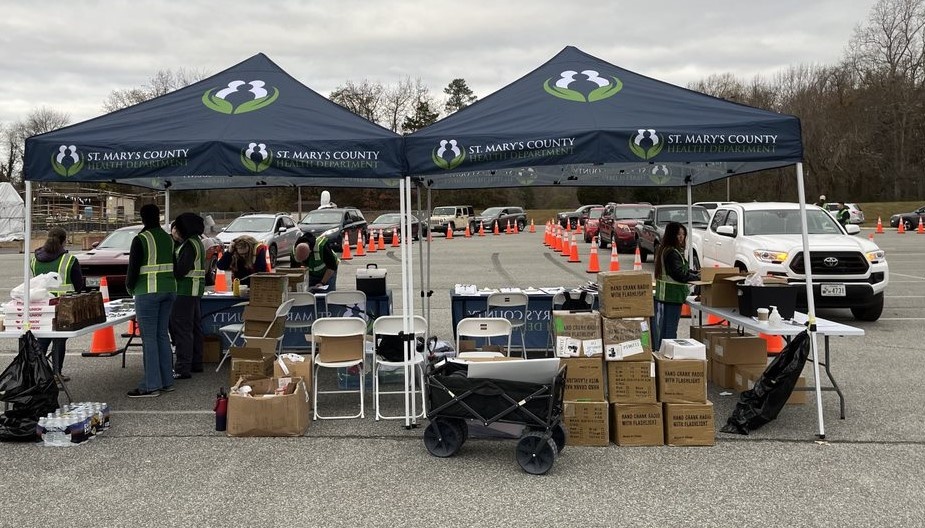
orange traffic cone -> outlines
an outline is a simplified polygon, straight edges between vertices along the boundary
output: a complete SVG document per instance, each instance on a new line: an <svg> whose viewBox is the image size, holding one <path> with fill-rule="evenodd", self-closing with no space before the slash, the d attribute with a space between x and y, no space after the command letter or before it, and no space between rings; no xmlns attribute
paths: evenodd
<svg viewBox="0 0 925 528"><path fill-rule="evenodd" d="M872 231L868 236L869 240L872 241L874 240L874 234Z"/></svg>
<svg viewBox="0 0 925 528"><path fill-rule="evenodd" d="M454 239L453 238L453 230L449 228L449 225L446 230L445 238L448 240Z"/></svg>
<svg viewBox="0 0 925 528"><path fill-rule="evenodd" d="M610 262L609 271L614 272L620 271L620 264L618 258L618 253L617 249L616 244L612 244L611 253L611 258Z"/></svg>
<svg viewBox="0 0 925 528"><path fill-rule="evenodd" d="M575 234L572 234L572 237L570 245L570 254L568 262L573 263L579 263L580 261L578 252L577 241L575 240L576 236Z"/></svg>
<svg viewBox="0 0 925 528"><path fill-rule="evenodd" d="M392 241L391 246L394 247L400 247L400 245L399 236L396 228L393 228L392 233ZM429 231L428 235L429 239L427 240L432 241L431 235Z"/></svg>
<svg viewBox="0 0 925 528"><path fill-rule="evenodd" d="M881 218L879 215L878 218L876 228L876 233L879 234L885 233L884 232Z"/></svg>
<svg viewBox="0 0 925 528"><path fill-rule="evenodd" d="M140 328L137 324L135 319L133 318L128 321L127 330L125 335L130 336L134 335L135 337L140 336Z"/></svg>
<svg viewBox="0 0 925 528"><path fill-rule="evenodd" d="M897 233L900 234L904 234L906 230L905 229L905 222L901 217L898 224Z"/></svg>
<svg viewBox="0 0 925 528"><path fill-rule="evenodd" d="M548 224L545 226L544 233L544 239L543 244L548 247L550 246L550 227Z"/></svg>
<svg viewBox="0 0 925 528"><path fill-rule="evenodd" d="M266 248L265 256L265 260L266 270L269 272L273 272L273 269L271 260L270 255L269 248Z"/></svg>
<svg viewBox="0 0 925 528"><path fill-rule="evenodd" d="M589 273L597 273L601 271L600 269L597 245L596 241L596 237L592 237L591 248L589 258L589 266L586 272Z"/></svg>
<svg viewBox="0 0 925 528"><path fill-rule="evenodd" d="M375 232L369 236L367 251L368 254L375 253L377 250L376 239Z"/></svg>
<svg viewBox="0 0 925 528"><path fill-rule="evenodd" d="M510 222L509 219L506 223L506 225L504 231L505 234L509 234L511 233L511 229Z"/></svg>
<svg viewBox="0 0 925 528"><path fill-rule="evenodd" d="M464 238L471 238L472 235L471 232L469 224L467 224L465 229Z"/></svg>
<svg viewBox="0 0 925 528"><path fill-rule="evenodd" d="M345 236L342 242L342 253L341 260L352 260L352 256L349 241L349 237Z"/></svg>
<svg viewBox="0 0 925 528"><path fill-rule="evenodd" d="M493 228L493 235L495 236L500 235L498 222L497 221L493 223L494 227Z"/></svg>
<svg viewBox="0 0 925 528"><path fill-rule="evenodd" d="M117 350L115 340L115 334L112 325L93 332L89 355L100 354L114 354ZM108 280L104 275L100 281L100 290L104 303L109 302Z"/></svg>
<svg viewBox="0 0 925 528"><path fill-rule="evenodd" d="M576 234L581 235L583 234L583 229L580 223L576 226L575 232Z"/></svg>
<svg viewBox="0 0 925 528"><path fill-rule="evenodd" d="M685 303L686 304L682 304L681 311L681 317L684 318L690 318L691 316L691 312L690 307L689 305Z"/></svg>
<svg viewBox="0 0 925 528"><path fill-rule="evenodd" d="M365 242L362 233L357 232L357 236L355 254L357 257L366 256L365 247Z"/></svg>
<svg viewBox="0 0 925 528"><path fill-rule="evenodd" d="M642 265L640 251L638 245L635 251L635 252L633 268L633 271L641 271L642 269Z"/></svg>
<svg viewBox="0 0 925 528"><path fill-rule="evenodd" d="M517 222L515 222L512 227L512 233L517 234L519 234L521 231L519 227L518 226Z"/></svg>
<svg viewBox="0 0 925 528"><path fill-rule="evenodd" d="M380 230L379 233L377 248L380 250L385 250L385 243L383 231L385 230Z"/></svg>
<svg viewBox="0 0 925 528"><path fill-rule="evenodd" d="M478 233L478 236L483 237L485 236L484 229L484 223L482 222L480 222Z"/></svg>
<svg viewBox="0 0 925 528"><path fill-rule="evenodd" d="M570 233L564 233L562 237L562 242L561 255L567 257L571 257L571 248Z"/></svg>
<svg viewBox="0 0 925 528"><path fill-rule="evenodd" d="M534 221L535 220L531 219L529 231L530 233L534 233L536 232L535 228Z"/></svg>
<svg viewBox="0 0 925 528"><path fill-rule="evenodd" d="M768 354L776 354L780 353L783 349L785 345L782 336L778 335L772 335L761 333L760 332L758 336L766 341L766 346Z"/></svg>
<svg viewBox="0 0 925 528"><path fill-rule="evenodd" d="M921 216L919 219L918 225L916 230L917 234L925 234L925 225L923 225L923 221Z"/></svg>

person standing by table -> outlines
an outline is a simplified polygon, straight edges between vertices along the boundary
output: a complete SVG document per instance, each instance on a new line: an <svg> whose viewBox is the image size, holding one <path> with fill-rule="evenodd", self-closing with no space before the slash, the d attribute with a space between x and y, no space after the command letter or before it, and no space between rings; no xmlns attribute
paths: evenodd
<svg viewBox="0 0 925 528"><path fill-rule="evenodd" d="M182 213L176 218L171 227L171 235L176 244L174 252L174 276L177 281L177 296L172 309L169 326L175 347L174 379L190 379L193 372L203 372L203 337L200 301L205 289L205 250L199 235L205 231L203 218L193 213Z"/></svg>
<svg viewBox="0 0 925 528"><path fill-rule="evenodd" d="M336 279L339 260L333 250L332 245L327 237L321 236L317 238L311 233L305 233L297 241L293 249L291 260L292 265L307 268L309 276L309 290L329 292L336 290ZM321 286L327 286L323 290Z"/></svg>
<svg viewBox="0 0 925 528"><path fill-rule="evenodd" d="M128 392L128 396L134 398L159 396L161 391L169 392L174 390L172 352L168 331L171 312L177 290L177 282L174 276L173 238L160 226L160 210L155 204L146 204L139 210L144 227L135 237L131 244L126 282L127 289L134 297L137 322L141 331L144 372L144 377L139 387Z"/></svg>
<svg viewBox="0 0 925 528"><path fill-rule="evenodd" d="M242 285L249 285L249 276L256 273L269 271L268 248L263 244L259 244L256 239L248 235L242 235L232 241L228 252L224 253L222 257L217 263L217 268L224 271L228 270L232 271L232 279L238 279Z"/></svg>
<svg viewBox="0 0 925 528"><path fill-rule="evenodd" d="M676 339L682 306L690 293L690 286L686 283L699 279L699 272L692 271L684 253L687 233L686 228L678 222L671 222L666 225L664 236L654 256L656 285L655 298L655 316L653 350L659 351L662 339Z"/></svg>
<svg viewBox="0 0 925 528"><path fill-rule="evenodd" d="M56 272L60 279L61 283L59 288L50 292L55 296L59 296L69 292L82 291L85 285L78 260L74 256L70 255L65 247L67 233L63 228L53 227L48 231L47 238L43 246L37 249L31 259L30 267L33 277L45 273ZM70 377L62 375L62 370L66 349L66 338L38 338L38 343L42 354L46 355L50 345L52 349L51 355L53 371L64 381L69 381Z"/></svg>

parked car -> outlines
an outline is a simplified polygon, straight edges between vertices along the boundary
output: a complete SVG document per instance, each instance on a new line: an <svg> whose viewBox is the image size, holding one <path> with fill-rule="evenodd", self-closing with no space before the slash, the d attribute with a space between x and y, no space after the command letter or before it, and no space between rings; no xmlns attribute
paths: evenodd
<svg viewBox="0 0 925 528"><path fill-rule="evenodd" d="M557 222L563 227L568 227L573 229L580 225L584 226L591 210L598 207L604 207L600 204L594 204L590 205L584 205L579 207L574 211L561 212L557 213Z"/></svg>
<svg viewBox="0 0 925 528"><path fill-rule="evenodd" d="M598 236L599 232L600 219L604 211L604 207L594 207L589 212L588 217L584 225L584 241L589 244L594 238Z"/></svg>
<svg viewBox="0 0 925 528"><path fill-rule="evenodd" d="M678 222L688 225L688 205L663 205L653 206L649 214L643 222L636 225L636 240L641 259L644 263L650 253L654 255L663 237L666 225L671 222ZM697 229L704 229L708 226L710 219L710 213L703 206L692 206L692 228ZM690 232L689 237L694 236Z"/></svg>
<svg viewBox="0 0 925 528"><path fill-rule="evenodd" d="M719 266L736 267L743 271L785 278L788 283L797 285L798 306L806 307L805 274L800 206L795 203L767 203L752 202L722 206L717 209L708 229L695 232L691 241L704 267ZM851 236L860 233L860 228L853 224L843 226L818 206L807 205L806 215L811 261L815 308L849 308L856 319L873 322L882 315L883 296L888 284L889 270L884 251L865 237Z"/></svg>
<svg viewBox="0 0 925 528"><path fill-rule="evenodd" d="M293 220L289 215L282 213L247 213L240 216L219 232L217 236L222 242L226 252L230 249L231 242L238 237L244 235L252 236L260 243L267 245L272 266L276 267L279 256L288 258L295 243L301 233Z"/></svg>
<svg viewBox="0 0 925 528"><path fill-rule="evenodd" d="M848 209L850 214L849 223L854 224L863 224L865 220L864 214L859 205L855 203L850 203L846 202L845 205ZM836 202L830 202L825 205L826 210L830 212L837 221L838 203Z"/></svg>
<svg viewBox="0 0 925 528"><path fill-rule="evenodd" d="M618 251L633 251L636 247L636 226L648 216L653 206L646 204L622 204L610 203L605 207L600 223L598 243L600 248L606 248L615 241Z"/></svg>
<svg viewBox="0 0 925 528"><path fill-rule="evenodd" d="M304 233L312 233L317 237L323 235L333 243L335 251L341 251L345 234L350 245L355 245L361 236L365 240L368 236L368 223L359 209L351 207L331 208L317 209L306 213L298 224L299 229Z"/></svg>
<svg viewBox="0 0 925 528"><path fill-rule="evenodd" d="M107 278L110 299L117 299L129 297L125 284L130 250L133 239L143 229L142 225L119 228L108 235L91 249L84 252L77 252L73 255L78 259L88 290L98 290L102 276ZM206 286L214 285L218 255L222 244L220 239L202 236L202 240L206 255Z"/></svg>
<svg viewBox="0 0 925 528"><path fill-rule="evenodd" d="M383 234L383 238L386 243L391 243L393 230L400 236L401 226L401 213L386 213L377 217L373 222L368 224L367 230L375 236L381 231ZM419 240L422 235L427 237L428 229L424 222L413 215L409 215L411 224L411 232L412 240Z"/></svg>
<svg viewBox="0 0 925 528"><path fill-rule="evenodd" d="M509 222L512 227L516 224L519 231L523 231L527 223L526 213L522 207L506 206L508 207L493 207L486 209L476 216L470 226L471 232L476 232L481 224L484 225L485 230L492 230L497 226L499 230L504 230Z"/></svg>
<svg viewBox="0 0 925 528"><path fill-rule="evenodd" d="M692 205L698 205L703 207L709 211L714 211L717 207L728 204L737 203L733 201L703 201L699 202L696 202Z"/></svg>
<svg viewBox="0 0 925 528"><path fill-rule="evenodd" d="M901 219L904 224L905 229L909 230L917 228L920 219L925 223L925 206L922 206L914 211L907 213L895 214L890 217L890 227L898 228Z"/></svg>
<svg viewBox="0 0 925 528"><path fill-rule="evenodd" d="M446 233L448 228L453 231L464 230L467 226L471 224L475 216L474 207L467 205L457 205L455 206L439 206L434 209L430 219L430 224L432 232Z"/></svg>

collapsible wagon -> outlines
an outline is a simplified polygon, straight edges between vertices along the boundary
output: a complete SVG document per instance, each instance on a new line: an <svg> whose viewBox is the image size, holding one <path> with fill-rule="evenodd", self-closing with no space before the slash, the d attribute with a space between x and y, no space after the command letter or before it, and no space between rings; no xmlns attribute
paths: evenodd
<svg viewBox="0 0 925 528"><path fill-rule="evenodd" d="M483 378L469 378L467 364L443 360L429 366L426 378L427 417L430 422L424 432L423 441L430 454L439 457L449 457L456 454L468 439L468 420L475 420L486 426L497 422L524 425L515 450L515 458L523 470L532 474L543 474L549 471L566 443L567 433L562 421L563 399L566 368L562 365L550 383L532 383Z"/></svg>

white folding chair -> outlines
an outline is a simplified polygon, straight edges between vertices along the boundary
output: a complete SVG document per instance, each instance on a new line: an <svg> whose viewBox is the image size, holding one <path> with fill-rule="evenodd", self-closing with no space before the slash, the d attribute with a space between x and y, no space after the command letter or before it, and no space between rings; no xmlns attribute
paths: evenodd
<svg viewBox="0 0 925 528"><path fill-rule="evenodd" d="M224 362L229 356L229 349L237 344L237 341L241 338L244 328L243 322L239 323L233 323L220 327L219 330L220 334L228 340L228 345L216 369L216 373L220 370ZM244 307L250 303L247 301L244 301L233 304L230 308Z"/></svg>
<svg viewBox="0 0 925 528"><path fill-rule="evenodd" d="M365 416L364 400L365 386L365 374L363 365L365 350L366 321L360 318L350 317L323 317L315 320L311 329L312 358L314 371L313 388L313 416L315 420L322 419L360 418ZM318 412L318 394L350 393L359 391L359 413L355 415L323 416ZM358 391L350 390L333 390L319 391L319 372L321 368L336 369L358 367L359 385ZM334 338L359 337L354 340L356 345L347 350L348 343L339 343L336 352L332 347ZM321 347L317 346L320 339Z"/></svg>
<svg viewBox="0 0 925 528"><path fill-rule="evenodd" d="M249 339L267 339L270 332L278 323L283 322L283 326L294 303L294 299L288 299L281 304L277 309L272 323L268 325L262 334L248 334L246 326L242 337L246 344ZM282 344L285 335L285 331L283 331L280 336L275 338L277 342L276 345L276 355L281 354Z"/></svg>
<svg viewBox="0 0 925 528"><path fill-rule="evenodd" d="M512 331L512 326L510 321L504 318L492 318L472 317L460 320L456 328L456 349L457 353L456 357L463 359L467 357L481 357L490 356L501 357L505 355L499 352L460 352L460 341L463 336L488 339L492 337L507 337L507 356L510 352Z"/></svg>
<svg viewBox="0 0 925 528"><path fill-rule="evenodd" d="M289 299L294 301L290 311L302 308L299 312L308 311L308 316L303 318L301 312L299 315L300 319L287 319L285 326L286 330L294 330L301 331L305 334L309 333L314 320L317 319L317 308L315 294L308 292L297 291L289 293Z"/></svg>
<svg viewBox="0 0 925 528"><path fill-rule="evenodd" d="M411 358L406 361L391 361L380 358L374 353L372 375L375 406L375 419L405 419L406 415L385 415L380 412L380 395L404 395L406 390L411 390L412 400L419 391L421 398L421 408L412 416L416 418L423 417L425 413L424 388L424 355L416 351L416 343L414 338L418 336L426 337L427 327L427 321L421 316L413 316L411 332ZM402 335L404 331L404 319L401 315L380 316L374 322L372 331L374 342L378 342L379 336L387 335L396 336ZM393 369L402 368L403 380L407 371L409 385L402 390L390 391L381 391L379 376L382 367ZM414 385L415 374L419 375L416 388Z"/></svg>
<svg viewBox="0 0 925 528"><path fill-rule="evenodd" d="M357 290L338 290L325 294L325 304L327 313L331 317L343 317L349 308L354 310L349 316L365 318L369 318L366 314L366 296L364 292Z"/></svg>
<svg viewBox="0 0 925 528"><path fill-rule="evenodd" d="M526 294L521 292L505 293L491 293L487 299L487 313L492 312L494 308L503 308L502 312L509 312L513 314L519 309L521 317L503 317L510 321L512 326L512 330L517 329L521 335L522 355L526 359L526 344L525 340L526 330L526 316L528 307L529 299Z"/></svg>

